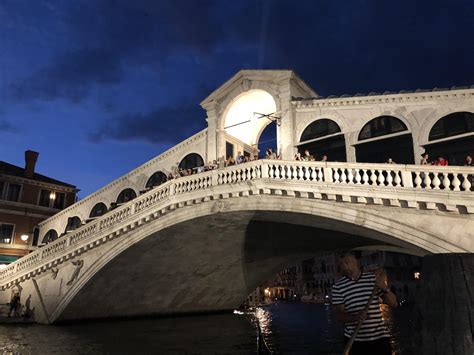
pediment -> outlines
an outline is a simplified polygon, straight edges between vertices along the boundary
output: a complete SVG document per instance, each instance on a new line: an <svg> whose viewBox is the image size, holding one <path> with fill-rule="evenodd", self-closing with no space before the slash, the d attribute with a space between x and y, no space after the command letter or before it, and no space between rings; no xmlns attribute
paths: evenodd
<svg viewBox="0 0 474 355"><path fill-rule="evenodd" d="M306 97L318 97L317 93L308 85L292 70L241 70L225 82L208 96L200 103L203 108L205 108L214 102L217 103L224 101L235 89L240 87L242 91L247 91L251 89L253 82L263 82L277 86L277 87L283 83L288 82L290 83L290 90L298 95L303 95Z"/></svg>

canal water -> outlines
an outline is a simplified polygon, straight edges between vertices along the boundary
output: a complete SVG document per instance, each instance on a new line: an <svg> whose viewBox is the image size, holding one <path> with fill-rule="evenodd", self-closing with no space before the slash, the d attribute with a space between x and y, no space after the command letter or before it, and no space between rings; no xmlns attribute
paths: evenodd
<svg viewBox="0 0 474 355"><path fill-rule="evenodd" d="M329 305L278 302L259 309L253 314L225 314L146 319L103 321L54 326L32 325L0 325L0 354L256 354L256 322L258 321L267 344L275 354L341 354L343 346L342 327L333 317ZM411 354L408 337L413 333L409 321L409 310L397 309L394 314L385 314L393 335L395 354Z"/></svg>

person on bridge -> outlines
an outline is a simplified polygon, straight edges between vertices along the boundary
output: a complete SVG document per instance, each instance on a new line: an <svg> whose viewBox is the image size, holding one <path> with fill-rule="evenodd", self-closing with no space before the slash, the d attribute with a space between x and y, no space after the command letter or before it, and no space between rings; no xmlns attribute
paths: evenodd
<svg viewBox="0 0 474 355"><path fill-rule="evenodd" d="M345 323L344 334L348 342L351 338L359 322L362 322L359 331L355 336L353 345L349 353L350 355L363 354L391 355L390 336L387 328L383 321L380 306L380 299L386 304L393 307L397 307L398 303L396 297L387 287L385 280L381 274L377 275L371 272L362 272L359 265L358 261L354 255L350 253L343 253L339 259L339 265L342 277L335 282L332 289L332 303L335 307L336 317ZM366 308L371 295L374 290L377 297L373 297L367 311Z"/></svg>

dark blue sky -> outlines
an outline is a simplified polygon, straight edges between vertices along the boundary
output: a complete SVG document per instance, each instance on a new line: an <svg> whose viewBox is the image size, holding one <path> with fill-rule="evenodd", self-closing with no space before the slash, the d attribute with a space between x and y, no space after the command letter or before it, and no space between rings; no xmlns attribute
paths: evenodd
<svg viewBox="0 0 474 355"><path fill-rule="evenodd" d="M0 159L23 167L23 150L32 149L41 152L36 171L75 185L82 190L79 195L83 197L162 152L205 126L205 114L198 103L240 69L293 69L321 96L470 85L474 84L474 0L412 0L408 1L260 0L148 0L0 0Z"/></svg>

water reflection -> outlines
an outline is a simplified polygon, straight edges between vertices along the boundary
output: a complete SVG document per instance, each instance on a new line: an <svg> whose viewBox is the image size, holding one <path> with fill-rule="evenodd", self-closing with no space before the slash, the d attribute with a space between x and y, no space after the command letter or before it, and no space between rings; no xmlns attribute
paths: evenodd
<svg viewBox="0 0 474 355"><path fill-rule="evenodd" d="M293 302L277 302L265 307L259 308L254 313L209 315L169 318L98 322L56 326L28 325L0 325L0 354L125 354L146 353L169 354L256 354L256 321L260 324L262 333L269 348L276 354L304 354L341 355L345 342L343 335L343 325L334 318L331 306L319 304L308 304ZM416 353L410 346L411 340L416 333L410 318L412 314L411 309L403 308L393 310L383 307L383 314L392 335L394 355L404 355Z"/></svg>

